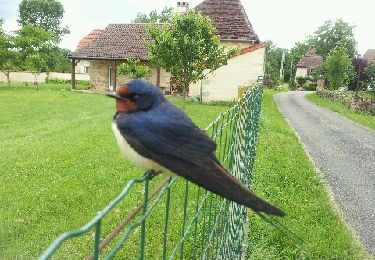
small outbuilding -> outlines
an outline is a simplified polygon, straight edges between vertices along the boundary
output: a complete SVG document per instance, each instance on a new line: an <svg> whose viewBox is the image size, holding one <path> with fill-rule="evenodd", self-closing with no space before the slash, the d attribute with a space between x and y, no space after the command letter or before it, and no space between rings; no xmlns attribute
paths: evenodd
<svg viewBox="0 0 375 260"><path fill-rule="evenodd" d="M310 75L316 68L322 64L323 64L323 59L320 55L316 54L316 50L314 45L310 45L308 52L301 58L296 67L297 68L295 77L306 77Z"/></svg>

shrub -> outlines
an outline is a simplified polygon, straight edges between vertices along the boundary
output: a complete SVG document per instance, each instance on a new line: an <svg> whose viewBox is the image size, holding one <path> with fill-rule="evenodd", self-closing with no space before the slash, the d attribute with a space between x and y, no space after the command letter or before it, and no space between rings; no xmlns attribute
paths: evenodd
<svg viewBox="0 0 375 260"><path fill-rule="evenodd" d="M48 83L57 84L71 84L71 79L64 79L52 78L51 80L50 78ZM86 80L77 80L75 81L77 85L89 86L90 85L90 81Z"/></svg>

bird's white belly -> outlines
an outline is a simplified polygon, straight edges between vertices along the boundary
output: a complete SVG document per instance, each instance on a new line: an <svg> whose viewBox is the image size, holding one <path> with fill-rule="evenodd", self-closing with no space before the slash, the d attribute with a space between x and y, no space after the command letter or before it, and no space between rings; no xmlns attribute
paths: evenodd
<svg viewBox="0 0 375 260"><path fill-rule="evenodd" d="M142 156L138 153L132 148L121 134L116 124L112 122L112 128L117 142L123 154L131 161L138 166L145 169L146 170L153 170L160 171L165 173L169 173L169 170L168 170L162 166L155 162L147 158Z"/></svg>

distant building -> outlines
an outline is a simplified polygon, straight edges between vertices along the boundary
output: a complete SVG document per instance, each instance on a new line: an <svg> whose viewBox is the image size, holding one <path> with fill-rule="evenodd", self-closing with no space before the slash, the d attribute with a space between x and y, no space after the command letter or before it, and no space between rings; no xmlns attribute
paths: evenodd
<svg viewBox="0 0 375 260"><path fill-rule="evenodd" d="M367 60L367 61L369 64L373 62L375 62L375 49L368 49L365 54L364 54L362 58L366 60Z"/></svg>
<svg viewBox="0 0 375 260"><path fill-rule="evenodd" d="M299 77L306 77L310 75L317 67L323 63L323 59L320 55L316 54L315 46L311 45L309 48L308 52L301 58L296 67L297 68L296 73L296 78Z"/></svg>

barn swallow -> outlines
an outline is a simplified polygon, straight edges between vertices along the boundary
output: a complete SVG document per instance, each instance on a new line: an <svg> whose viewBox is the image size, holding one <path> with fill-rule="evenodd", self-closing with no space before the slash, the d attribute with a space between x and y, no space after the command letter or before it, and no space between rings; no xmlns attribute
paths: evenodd
<svg viewBox="0 0 375 260"><path fill-rule="evenodd" d="M167 100L159 89L148 82L141 80L133 80L127 84L121 85L117 88L117 92L113 92L106 94L116 99L116 107L117 111L114 117L112 128L119 147L126 157L140 167L157 173L163 172L175 174L184 178L207 190L252 209L256 213L264 212L271 215L284 216L284 212L257 196L227 171L221 164L215 156L216 144L205 132L196 126L186 114Z"/></svg>

